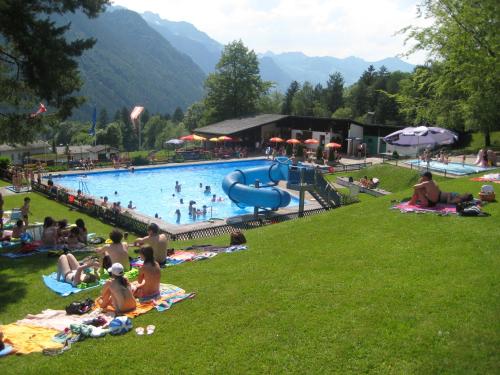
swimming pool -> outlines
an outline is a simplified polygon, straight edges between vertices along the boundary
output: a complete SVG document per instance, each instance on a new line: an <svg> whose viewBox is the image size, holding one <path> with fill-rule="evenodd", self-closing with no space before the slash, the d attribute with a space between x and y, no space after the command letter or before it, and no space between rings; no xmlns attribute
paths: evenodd
<svg viewBox="0 0 500 375"><path fill-rule="evenodd" d="M236 169L242 169L270 165L271 161L263 160L249 160L251 161L222 162L138 169L134 173L124 170L99 172L84 174L70 174L52 177L55 183L75 191L82 188L84 194L88 194L98 198L107 196L110 202L120 201L122 207L126 208L131 200L138 211L151 216L158 214L164 221L174 224L188 224L214 218L225 218L252 213L253 207L240 208L229 200L222 189L222 181L225 176ZM188 205L191 200L195 200L197 209L202 210L203 205L207 205L207 214L199 216L194 220L188 214ZM181 186L181 192L177 193L174 188L177 180ZM178 208L181 213L180 221L177 223L175 212ZM292 196L291 206L298 206L298 199ZM213 194L224 200L212 202ZM211 190L210 195L205 193L205 186L210 186ZM184 203L179 203L182 198Z"/></svg>
<svg viewBox="0 0 500 375"><path fill-rule="evenodd" d="M428 167L429 170L433 171L450 173L456 175L466 175L480 172L485 171L492 168L486 168L473 165L457 163L449 163L447 164L436 161L425 162L415 159L406 161L404 163L426 169Z"/></svg>

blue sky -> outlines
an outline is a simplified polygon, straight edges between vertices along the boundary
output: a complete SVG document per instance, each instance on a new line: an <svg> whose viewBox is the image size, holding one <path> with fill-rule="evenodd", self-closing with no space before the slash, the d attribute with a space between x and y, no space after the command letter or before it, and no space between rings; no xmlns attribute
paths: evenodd
<svg viewBox="0 0 500 375"><path fill-rule="evenodd" d="M310 56L333 56L342 58L350 56L356 56L372 61L401 54L409 49L404 44L404 36L395 34L399 29L412 24L420 24L424 21L416 19L416 5L421 1L413 0L140 0L115 0L113 4L123 6L139 12L150 11L157 13L164 19L189 22L223 44L240 38L250 48L262 53L267 51L280 52L300 51ZM420 63L424 61L424 53L402 58L412 63Z"/></svg>

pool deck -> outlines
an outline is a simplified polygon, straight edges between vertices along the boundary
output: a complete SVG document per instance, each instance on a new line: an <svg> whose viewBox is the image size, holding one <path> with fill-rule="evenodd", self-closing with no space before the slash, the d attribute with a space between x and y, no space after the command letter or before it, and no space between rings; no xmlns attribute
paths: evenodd
<svg viewBox="0 0 500 375"><path fill-rule="evenodd" d="M242 215L231 217L224 219L206 219L187 224L173 224L159 218L153 217L132 209L122 208L121 212L127 214L136 219L147 224L151 223L155 223L159 226L161 230L174 235L187 232L218 226L225 224L241 222L253 218L253 214ZM156 168L195 165L199 165L215 163L236 162L262 160L266 160L266 157L254 157L242 159L241 158L229 159L224 159L201 161L189 163L172 163L151 165L134 167L135 170L144 170ZM104 168L87 171L83 170L74 170L55 173L53 175L55 176L81 174L90 174L102 172L117 171L128 171L124 168ZM320 204L306 191L306 203L305 210L321 209ZM286 214L298 212L298 205L297 206L281 208L273 213L277 214ZM293 196L298 197L298 192L286 188L286 183L282 181L279 185L279 188L289 192ZM56 183L55 185L64 189L69 190L67 188ZM100 198L92 196L97 202L101 202Z"/></svg>

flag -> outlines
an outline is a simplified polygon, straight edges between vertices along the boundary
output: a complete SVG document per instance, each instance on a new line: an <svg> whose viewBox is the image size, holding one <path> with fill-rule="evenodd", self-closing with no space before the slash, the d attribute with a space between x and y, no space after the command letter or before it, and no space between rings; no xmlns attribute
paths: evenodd
<svg viewBox="0 0 500 375"><path fill-rule="evenodd" d="M144 110L144 107L140 106L135 106L130 115L132 122L134 122L137 120Z"/></svg>
<svg viewBox="0 0 500 375"><path fill-rule="evenodd" d="M46 112L47 110L45 106L44 107L43 103L40 103L39 106L39 108L36 113L33 113L29 116L33 118L37 116L42 113Z"/></svg>
<svg viewBox="0 0 500 375"><path fill-rule="evenodd" d="M92 126L89 131L89 135L95 136L95 131L97 119L97 113L96 106L94 106L92 116Z"/></svg>

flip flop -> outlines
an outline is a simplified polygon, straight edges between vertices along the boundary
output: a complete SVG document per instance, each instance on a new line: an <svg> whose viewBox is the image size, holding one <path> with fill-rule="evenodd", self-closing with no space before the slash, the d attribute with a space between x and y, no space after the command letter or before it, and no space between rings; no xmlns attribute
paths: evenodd
<svg viewBox="0 0 500 375"><path fill-rule="evenodd" d="M147 328L147 333L148 335L152 335L154 332L156 327L153 325L148 325Z"/></svg>
<svg viewBox="0 0 500 375"><path fill-rule="evenodd" d="M142 327L137 327L135 330L136 334L139 335L144 335L144 328Z"/></svg>

